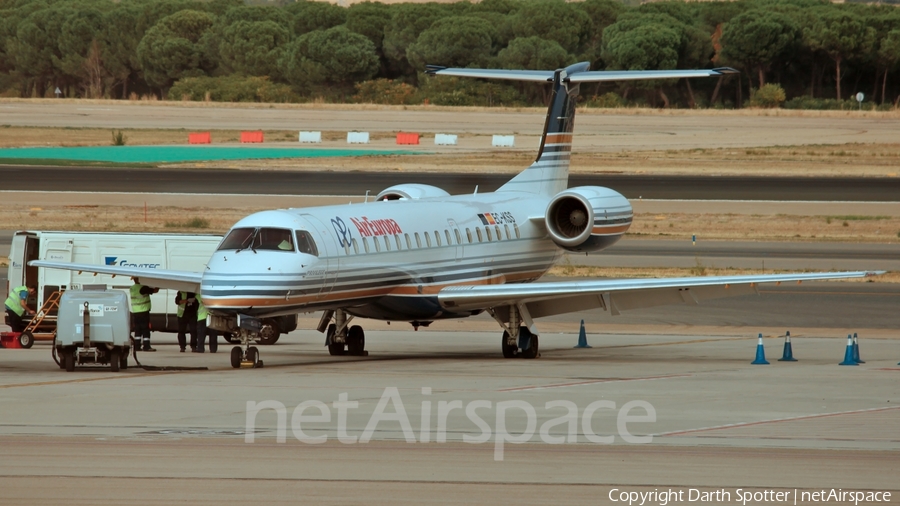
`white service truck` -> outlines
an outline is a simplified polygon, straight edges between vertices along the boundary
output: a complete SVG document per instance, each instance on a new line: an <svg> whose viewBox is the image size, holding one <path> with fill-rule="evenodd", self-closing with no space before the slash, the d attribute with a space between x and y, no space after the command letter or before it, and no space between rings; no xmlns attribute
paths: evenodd
<svg viewBox="0 0 900 506"><path fill-rule="evenodd" d="M133 283L131 278L66 270L39 268L26 265L29 261L37 259L79 263L179 270L201 272L223 237L218 235L159 234L141 233L39 231L17 231L12 238L9 257L7 294L13 287L37 285L37 301L29 300L29 307L38 308L55 292L100 285L128 292ZM175 290L161 290L151 296L151 326L154 331L177 332ZM295 330L297 324L296 315L265 320L261 344L273 344L281 334Z"/></svg>

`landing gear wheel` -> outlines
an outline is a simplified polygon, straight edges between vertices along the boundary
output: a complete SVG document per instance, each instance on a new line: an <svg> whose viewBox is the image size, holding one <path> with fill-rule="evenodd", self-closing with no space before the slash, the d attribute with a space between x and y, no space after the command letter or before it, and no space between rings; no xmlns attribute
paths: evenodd
<svg viewBox="0 0 900 506"><path fill-rule="evenodd" d="M233 333L224 333L223 336L225 340L229 343L234 344L240 344L240 339L232 334Z"/></svg>
<svg viewBox="0 0 900 506"><path fill-rule="evenodd" d="M231 364L233 368L240 368L243 355L241 348L236 346L231 349Z"/></svg>
<svg viewBox="0 0 900 506"><path fill-rule="evenodd" d="M280 334L277 325L274 321L265 321L259 333L259 343L263 345L270 345L274 344L278 341Z"/></svg>
<svg viewBox="0 0 900 506"><path fill-rule="evenodd" d="M110 362L110 368L112 372L119 372L120 366L121 352L118 348L114 348L114 349L110 351L109 364Z"/></svg>
<svg viewBox="0 0 900 506"><path fill-rule="evenodd" d="M365 337L364 332L361 326L355 325L349 328L347 340L347 348L348 354L356 356L365 356L368 354L365 350Z"/></svg>
<svg viewBox="0 0 900 506"><path fill-rule="evenodd" d="M69 349L64 350L62 355L65 366L65 370L68 372L73 372L75 369L75 360L74 351Z"/></svg>
<svg viewBox="0 0 900 506"><path fill-rule="evenodd" d="M259 356L257 348L252 346L247 349L246 355L247 361L251 363L256 367L259 361Z"/></svg>
<svg viewBox="0 0 900 506"><path fill-rule="evenodd" d="M31 348L34 343L34 337L31 331L26 331L19 334L18 341L21 348L27 349Z"/></svg>
<svg viewBox="0 0 900 506"><path fill-rule="evenodd" d="M327 329L326 334L326 342L328 345L329 354L333 356L340 356L345 354L345 343L335 343L334 339L336 332L336 324L330 324Z"/></svg>
<svg viewBox="0 0 900 506"><path fill-rule="evenodd" d="M525 336L529 336L527 348L522 349L521 357L527 359L534 359L540 357L539 348L538 336L533 334L525 327L520 327L520 337Z"/></svg>
<svg viewBox="0 0 900 506"><path fill-rule="evenodd" d="M508 344L509 334L507 331L504 331L502 338L502 352L504 358L514 358L518 349L515 344Z"/></svg>

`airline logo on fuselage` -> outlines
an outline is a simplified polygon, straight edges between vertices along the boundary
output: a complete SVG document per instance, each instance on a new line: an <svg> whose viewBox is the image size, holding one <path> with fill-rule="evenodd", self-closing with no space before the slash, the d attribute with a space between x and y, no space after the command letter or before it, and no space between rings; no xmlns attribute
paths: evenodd
<svg viewBox="0 0 900 506"><path fill-rule="evenodd" d="M403 233L401 228L395 220L391 219L382 219L370 220L365 216L361 218L350 218L350 220L356 227L361 236L366 237L390 235L395 235Z"/></svg>

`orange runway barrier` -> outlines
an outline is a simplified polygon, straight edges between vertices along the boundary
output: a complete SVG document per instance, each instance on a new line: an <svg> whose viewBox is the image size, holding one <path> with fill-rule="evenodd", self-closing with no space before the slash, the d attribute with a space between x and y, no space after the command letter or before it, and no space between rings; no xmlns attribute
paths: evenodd
<svg viewBox="0 0 900 506"><path fill-rule="evenodd" d="M200 132L198 133L189 133L188 140L189 144L211 144L211 137L210 132Z"/></svg>
<svg viewBox="0 0 900 506"><path fill-rule="evenodd" d="M417 133L407 133L401 132L397 134L396 140L396 144L401 145L419 145L420 135Z"/></svg>
<svg viewBox="0 0 900 506"><path fill-rule="evenodd" d="M240 142L243 143L263 143L263 131L246 131L241 133Z"/></svg>

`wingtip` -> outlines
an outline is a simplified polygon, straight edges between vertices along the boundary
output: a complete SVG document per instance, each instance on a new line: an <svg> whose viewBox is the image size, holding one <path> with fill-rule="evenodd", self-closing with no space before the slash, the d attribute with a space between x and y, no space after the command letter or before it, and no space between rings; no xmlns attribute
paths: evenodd
<svg viewBox="0 0 900 506"><path fill-rule="evenodd" d="M714 71L720 74L737 74L741 73L737 70L733 68L729 67L721 67L712 69Z"/></svg>
<svg viewBox="0 0 900 506"><path fill-rule="evenodd" d="M441 70L443 70L449 67L444 66L434 65L433 65L425 65L425 71L426 75L434 75Z"/></svg>

